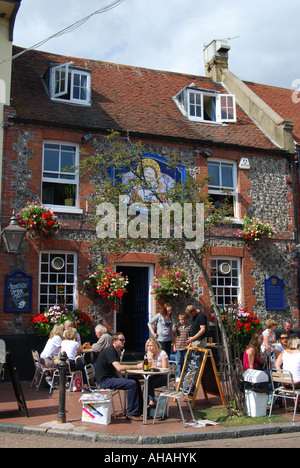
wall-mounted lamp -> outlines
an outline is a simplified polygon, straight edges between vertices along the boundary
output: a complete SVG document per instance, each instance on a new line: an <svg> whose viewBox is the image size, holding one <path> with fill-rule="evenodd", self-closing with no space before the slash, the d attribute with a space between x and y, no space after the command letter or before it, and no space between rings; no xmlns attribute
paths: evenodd
<svg viewBox="0 0 300 468"><path fill-rule="evenodd" d="M91 134L86 134L88 135L84 135L81 140L82 140L82 143L84 143L92 140L93 139L93 135Z"/></svg>
<svg viewBox="0 0 300 468"><path fill-rule="evenodd" d="M213 156L213 152L208 148L205 148L205 149L200 152L200 153L203 157L207 159Z"/></svg>
<svg viewBox="0 0 300 468"><path fill-rule="evenodd" d="M23 240L26 234L26 229L18 225L17 217L14 214L11 218L10 223L2 232L2 236L8 253L17 253L19 250Z"/></svg>

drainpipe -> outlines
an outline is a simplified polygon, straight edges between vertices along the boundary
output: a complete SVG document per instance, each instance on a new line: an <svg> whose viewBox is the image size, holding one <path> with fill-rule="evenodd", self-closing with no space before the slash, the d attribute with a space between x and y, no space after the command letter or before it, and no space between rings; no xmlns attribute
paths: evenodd
<svg viewBox="0 0 300 468"><path fill-rule="evenodd" d="M295 235L296 251L295 253L297 265L297 288L298 308L300 314L300 248L299 251L297 247L299 244L299 233L298 210L298 195L296 187L296 182L295 165L299 166L298 167L298 179L299 183L298 185L300 188L300 146L296 144L297 160L296 162L293 154L289 154L289 159L291 171L292 181L293 198L294 202L294 213L295 231Z"/></svg>

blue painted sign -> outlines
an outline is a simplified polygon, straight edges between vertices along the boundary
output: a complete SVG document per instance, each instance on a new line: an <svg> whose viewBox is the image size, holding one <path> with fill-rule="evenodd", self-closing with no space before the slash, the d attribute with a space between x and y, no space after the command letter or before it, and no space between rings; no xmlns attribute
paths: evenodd
<svg viewBox="0 0 300 468"><path fill-rule="evenodd" d="M5 299L4 308L5 312L32 312L32 276L28 275L21 271L17 271L9 275L5 275Z"/></svg>
<svg viewBox="0 0 300 468"><path fill-rule="evenodd" d="M280 279L276 276L272 276L264 281L265 295L265 306L266 310L286 310L285 302L284 281Z"/></svg>

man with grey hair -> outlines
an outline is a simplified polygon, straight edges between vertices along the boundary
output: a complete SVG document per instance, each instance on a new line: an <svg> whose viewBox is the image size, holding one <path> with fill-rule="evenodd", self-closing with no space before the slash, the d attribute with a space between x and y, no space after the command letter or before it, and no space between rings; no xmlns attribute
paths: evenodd
<svg viewBox="0 0 300 468"><path fill-rule="evenodd" d="M112 339L111 335L107 332L107 328L104 326L100 324L98 324L95 328L95 333L98 339L98 341L91 346L91 350L95 353L99 354L102 350L106 348L112 344Z"/></svg>

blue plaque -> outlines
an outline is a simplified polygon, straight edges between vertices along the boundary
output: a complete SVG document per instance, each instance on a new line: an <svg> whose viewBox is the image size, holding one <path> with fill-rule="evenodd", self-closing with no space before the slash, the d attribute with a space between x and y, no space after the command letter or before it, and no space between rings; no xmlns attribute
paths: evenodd
<svg viewBox="0 0 300 468"><path fill-rule="evenodd" d="M272 276L264 281L265 295L265 306L266 310L286 310L285 303L284 281L280 279L276 276Z"/></svg>

